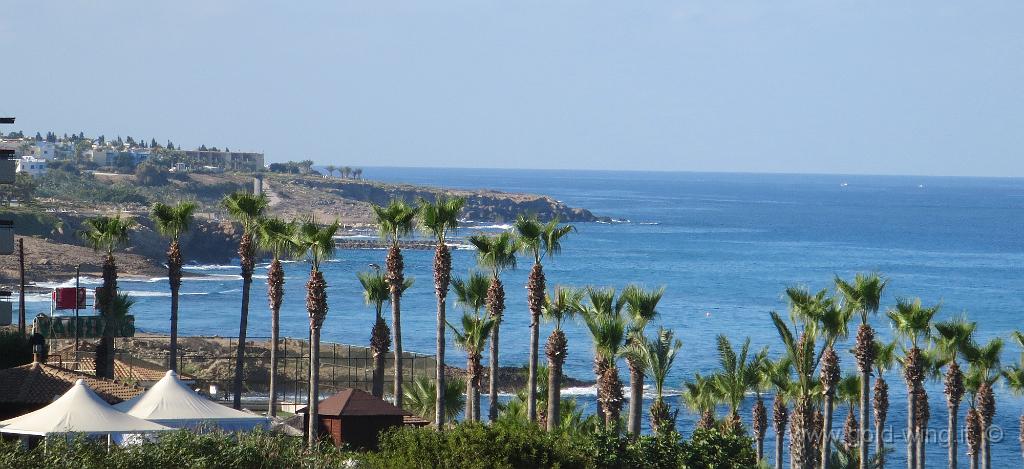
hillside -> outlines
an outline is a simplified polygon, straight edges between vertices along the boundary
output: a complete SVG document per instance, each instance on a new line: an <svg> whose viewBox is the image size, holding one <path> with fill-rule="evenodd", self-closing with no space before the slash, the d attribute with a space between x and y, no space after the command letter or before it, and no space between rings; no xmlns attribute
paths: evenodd
<svg viewBox="0 0 1024 469"><path fill-rule="evenodd" d="M250 176L239 174L181 174L143 184L137 176L129 174L70 172L57 169L34 180L30 203L7 210L16 219L16 235L34 237L26 243L29 280L68 278L80 263L85 275L98 275L100 256L83 246L77 234L83 220L94 215L120 213L135 217L141 226L133 233L130 245L120 257L126 275L152 276L162 271L167 242L156 234L147 209L155 201L195 200L199 205L194 229L181 239L187 263L227 263L234 257L239 235L219 203L223 196L234 191L251 189L253 182ZM544 220L555 218L568 222L604 221L586 209L570 207L547 196L482 190L468 191L350 179L268 173L264 177L263 186L271 201L271 213L286 218L303 218L314 214L318 220L340 219L346 230L367 230L373 227L371 204L384 204L394 197L414 201L420 198L431 199L440 194L465 197L467 202L462 218L476 222L496 223L512 221L519 213L534 213ZM0 275L10 279L17 274L17 256L0 256Z"/></svg>

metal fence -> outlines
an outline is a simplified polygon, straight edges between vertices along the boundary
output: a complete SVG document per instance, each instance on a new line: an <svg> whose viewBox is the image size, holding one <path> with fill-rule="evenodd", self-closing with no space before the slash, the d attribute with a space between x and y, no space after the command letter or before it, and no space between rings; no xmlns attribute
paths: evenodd
<svg viewBox="0 0 1024 469"><path fill-rule="evenodd" d="M228 399L232 393L238 337L202 336L178 336L177 368L181 377L193 380L196 388L222 399ZM373 357L368 347L328 342L320 342L320 389L322 394L330 394L345 388L372 389ZM115 358L118 377L145 385L163 375L170 358L168 336L147 335L115 339ZM305 405L307 398L310 353L308 340L281 338L278 351L277 394L281 404ZM270 342L268 337L247 337L243 363L243 400L253 406L268 399L270 367ZM84 343L77 353L73 350L74 342L54 340L50 342L51 363L64 362L65 366L91 371L95 345ZM417 377L434 378L436 360L433 355L404 352L402 356L404 382L410 382ZM393 388L393 351L385 355L384 390L389 393Z"/></svg>

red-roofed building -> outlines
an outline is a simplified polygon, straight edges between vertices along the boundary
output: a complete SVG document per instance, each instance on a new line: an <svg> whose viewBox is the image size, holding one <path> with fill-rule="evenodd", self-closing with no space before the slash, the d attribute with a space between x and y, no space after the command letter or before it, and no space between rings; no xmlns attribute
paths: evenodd
<svg viewBox="0 0 1024 469"><path fill-rule="evenodd" d="M132 398L142 393L145 389L116 381L98 378L46 363L34 362L26 365L0 370L0 420L12 418L44 407L69 390L77 380L81 379L101 398L112 405Z"/></svg>
<svg viewBox="0 0 1024 469"><path fill-rule="evenodd" d="M319 402L318 410L320 423L319 428L321 434L329 434L336 446L348 445L356 448L377 449L380 433L391 428L405 425L416 426L424 426L430 423L362 390L349 388L339 392ZM302 408L296 412L305 414L308 409Z"/></svg>

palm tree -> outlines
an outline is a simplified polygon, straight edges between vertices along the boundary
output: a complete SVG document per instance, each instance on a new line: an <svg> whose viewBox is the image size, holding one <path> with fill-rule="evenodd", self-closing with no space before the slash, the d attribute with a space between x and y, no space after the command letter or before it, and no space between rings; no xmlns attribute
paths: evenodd
<svg viewBox="0 0 1024 469"><path fill-rule="evenodd" d="M636 285L629 285L622 291L621 299L624 303L629 322L627 333L627 345L644 338L644 330L648 322L657 315L657 306L665 291L664 286L654 290L646 290ZM635 435L639 435L642 416L643 393L644 383L644 365L631 354L627 354L626 359L630 374L630 392L627 431Z"/></svg>
<svg viewBox="0 0 1024 469"><path fill-rule="evenodd" d="M480 421L479 400L480 376L482 372L481 362L483 349L488 337L496 322L493 318L465 312L461 318L462 327L461 331L449 322L448 326L453 332L455 345L467 352L467 391L465 416L465 420Z"/></svg>
<svg viewBox="0 0 1024 469"><path fill-rule="evenodd" d="M834 299L825 297L825 291L821 290L804 309L806 314L811 315L819 324L819 333L824 343L824 347L821 358L819 378L822 387L823 407L823 427L821 436L820 461L824 469L830 460L829 454L832 444L832 432L835 394L841 377L839 357L834 348L835 341L848 335L848 323L852 316L854 309L849 307L839 307Z"/></svg>
<svg viewBox="0 0 1024 469"><path fill-rule="evenodd" d="M844 306L851 309L860 316L861 322L858 328L854 352L856 356L861 385L859 409L860 413L858 437L858 460L862 462L859 469L866 469L868 458L868 444L866 437L869 426L868 415L870 377L873 359L872 353L874 342L874 331L868 321L870 315L878 314L882 294L889 281L876 274L857 274L851 284L836 276L835 281L836 286L843 299ZM877 452L882 453L881 448L876 448Z"/></svg>
<svg viewBox="0 0 1024 469"><path fill-rule="evenodd" d="M492 422L496 421L498 414L498 402L497 377L499 369L499 329L505 307L505 292L499 274L506 269L514 269L516 265L516 253L519 249L519 242L512 233L506 231L494 236L480 235L470 236L469 241L477 250L477 262L482 267L490 269L492 277L487 296L487 305L488 313L495 323L491 330L489 373L489 412L488 419Z"/></svg>
<svg viewBox="0 0 1024 469"><path fill-rule="evenodd" d="M897 345L896 341L885 344L876 340L872 350L873 364L877 378L874 385L874 394L873 405L875 433L874 432L876 450L875 459L880 468L884 467L886 451L884 444L884 431L889 405L888 385L884 377L887 372L892 369L896 362L895 351Z"/></svg>
<svg viewBox="0 0 1024 469"><path fill-rule="evenodd" d="M396 406L402 407L403 353L401 334L401 297L404 290L404 262L400 247L400 239L413 231L416 209L408 204L401 200L392 200L387 207L372 205L381 238L390 243L386 261L387 271L387 279L391 295L393 341L394 345L394 397Z"/></svg>
<svg viewBox="0 0 1024 469"><path fill-rule="evenodd" d="M544 256L551 256L561 250L561 239L575 228L571 225L559 226L557 218L543 225L535 216L520 215L513 226L521 249L525 253L532 255L534 262L526 287L528 294L528 304L531 320L529 361L528 362L527 417L529 422L535 423L537 419L537 374L539 347L539 323L544 305L546 288L542 262Z"/></svg>
<svg viewBox="0 0 1024 469"><path fill-rule="evenodd" d="M437 300L436 360L435 387L437 395L434 400L436 404L433 421L438 423L438 429L443 428L445 409L445 401L443 394L447 388L445 384L445 348L446 302L451 276L451 254L446 243L448 232L454 233L458 226L458 217L465 202L463 198L446 198L438 196L432 204L420 198L419 209L421 225L426 232L435 238L436 244L434 259L434 283Z"/></svg>
<svg viewBox="0 0 1024 469"><path fill-rule="evenodd" d="M487 295L491 285L491 277L477 272L470 272L468 280L457 278L453 280L453 288L456 294L457 303L467 312L472 311L474 317L480 318L480 311L487 307ZM467 379L467 400L470 396L473 398L472 405L476 420L479 420L480 393L479 391L481 372L479 359L474 367L467 367L467 373L474 370L478 372L475 381ZM482 348L476 352L482 355ZM468 414L466 419L473 419ZM486 335L482 338L486 342ZM488 331L493 326L488 326Z"/></svg>
<svg viewBox="0 0 1024 469"><path fill-rule="evenodd" d="M598 414L603 418L606 428L617 428L623 399L622 383L619 377L616 360L623 348L626 331L626 319L621 315L622 301L615 301L615 290L611 288L604 289L588 288L586 296L588 301L582 309L582 316L593 341L595 352L594 357L598 391Z"/></svg>
<svg viewBox="0 0 1024 469"><path fill-rule="evenodd" d="M554 327L547 341L545 350L548 361L547 431L554 431L560 424L562 368L567 356L567 339L561 327L564 320L573 318L581 309L580 302L583 296L583 291L576 288L557 286L553 293L546 297L543 312L545 319L554 323Z"/></svg>
<svg viewBox="0 0 1024 469"><path fill-rule="evenodd" d="M333 165L327 165L323 167L328 171L327 179L328 178L333 178L334 176L335 171L337 170L337 166Z"/></svg>
<svg viewBox="0 0 1024 469"><path fill-rule="evenodd" d="M289 257L297 253L298 249L295 237L297 224L293 221L288 222L278 218L261 218L256 228L256 241L261 250L271 253L272 259L267 272L268 303L271 313L271 340L268 415L276 417L277 389L278 352L280 339L280 310L283 300L285 276L281 261L282 257Z"/></svg>
<svg viewBox="0 0 1024 469"><path fill-rule="evenodd" d="M135 219L123 218L119 214L112 217L102 216L86 219L83 223L83 229L78 232L79 236L96 251L104 250L105 254L102 270L103 283L96 296L97 307L108 326L113 320L114 302L117 296L117 267L113 252L119 247L126 245L129 241L129 235L136 225ZM104 327L100 345L96 350L96 376L113 379L114 375L114 327Z"/></svg>
<svg viewBox="0 0 1024 469"><path fill-rule="evenodd" d="M995 396L992 387L1001 376L1001 356L1004 345L1004 341L1000 338L995 338L982 345L976 344L969 345L962 353L970 365L968 375L965 381L965 388L972 392L974 405L977 416L978 431L980 432L979 446L980 452L972 453L978 456L981 468L987 469L991 467L990 441L989 434L996 410Z"/></svg>
<svg viewBox="0 0 1024 469"><path fill-rule="evenodd" d="M242 283L242 298L233 390L233 406L236 410L241 408L241 397L243 384L245 349L250 291L255 260L256 240L256 229L270 201L265 194L251 194L243 192L235 192L227 196L222 200L222 204L233 219L241 224L243 231L238 250L241 270Z"/></svg>
<svg viewBox="0 0 1024 469"><path fill-rule="evenodd" d="M775 469L782 469L783 447L789 415L787 404L792 388L792 361L787 357L783 357L777 360L764 360L759 370L758 397L760 401L760 390L772 390L774 394L772 425L776 435L775 458ZM758 439L757 444L761 455L760 459L764 460L763 449L764 431L758 432L755 427L755 432ZM766 426L758 423L759 419L755 418L755 425Z"/></svg>
<svg viewBox="0 0 1024 469"><path fill-rule="evenodd" d="M846 374L838 383L836 387L836 393L840 403L846 403L848 406L847 416L844 425L844 440L842 445L838 445L838 447L844 447L848 450L854 448L859 444L860 439L858 434L859 430L855 409L859 401L860 384L859 381L860 377L859 374Z"/></svg>
<svg viewBox="0 0 1024 469"><path fill-rule="evenodd" d="M814 375L820 358L816 351L816 340L819 323L815 318L816 311L825 297L824 291L814 295L802 288L792 287L785 290L790 304L790 325L776 312L772 311L770 315L785 349L785 354L793 364L796 377L792 387L792 392L795 403L791 418L791 462L794 467L802 469L810 469L816 466L815 462L820 453L814 450L818 442L814 439L816 426L813 399L817 387Z"/></svg>
<svg viewBox="0 0 1024 469"><path fill-rule="evenodd" d="M405 386L405 403L408 409L417 415L427 419L433 418L437 406L435 402L436 396L436 386L435 381L421 375ZM447 423L455 420L466 403L466 398L463 394L465 383L459 379L454 379L445 382L441 395L445 402L443 408L445 409L444 420L438 427L442 427Z"/></svg>
<svg viewBox="0 0 1024 469"><path fill-rule="evenodd" d="M151 216L155 223L157 230L162 234L170 238L170 243L167 254L168 279L171 292L171 320L169 354L169 369L177 372L177 331L179 296L182 274L182 259L179 241L180 236L189 230L196 204L192 202L180 202L173 206L161 203L154 204L151 210Z"/></svg>
<svg viewBox="0 0 1024 469"><path fill-rule="evenodd" d="M944 382L944 392L947 398L947 407L948 411L947 426L949 444L948 449L948 468L956 469L958 462L958 419L959 407L965 391L963 380L963 374L958 363L958 358L970 345L973 341L973 335L977 326L977 322L968 322L966 317L961 316L950 320L935 324L935 340L937 349L940 355L940 360L945 364L947 369Z"/></svg>
<svg viewBox="0 0 1024 469"><path fill-rule="evenodd" d="M675 338L673 330L660 327L653 340L649 340L641 336L630 343L628 347L629 353L634 359L640 363L644 371L649 372L654 380L656 397L650 408L651 420L651 427L655 433L661 433L674 431L677 412L672 412L663 397L664 383L675 359L682 346L681 340Z"/></svg>
<svg viewBox="0 0 1024 469"><path fill-rule="evenodd" d="M697 429L710 429L714 427L717 419L715 414L715 410L721 398L713 381L713 377L704 377L699 372L694 374L694 379L683 382L683 392L681 396L684 403L691 411L699 416L697 424Z"/></svg>
<svg viewBox="0 0 1024 469"><path fill-rule="evenodd" d="M1023 351L1020 358L1017 363L1003 371L1003 375L1010 392L1017 396L1024 396L1024 353ZM1014 331L1011 337L1020 349L1024 350L1024 335L1019 331ZM1022 456L1024 458L1024 413L1020 418L1020 426L1019 441L1021 446Z"/></svg>
<svg viewBox="0 0 1024 469"><path fill-rule="evenodd" d="M390 299L389 289L384 275L379 272L358 272L357 276L363 289L364 302L375 307L375 321L371 331L370 346L373 363L371 394L377 397L383 397L385 356L390 348L390 331L383 317L383 304Z"/></svg>
<svg viewBox="0 0 1024 469"><path fill-rule="evenodd" d="M923 307L919 299L910 300L901 298L897 300L897 305L887 313L899 338L904 339L904 355L901 361L908 390L907 457L909 469L917 469L917 417L919 416L917 395L925 376L921 349L922 341L928 339L931 333L932 319L938 310L939 306Z"/></svg>
<svg viewBox="0 0 1024 469"><path fill-rule="evenodd" d="M767 347L754 355L750 356L750 337L746 338L738 352L733 347L728 338L723 334L719 334L716 339L719 363L722 370L713 377L713 382L719 393L725 400L729 407L730 414L727 423L729 429L736 432L741 431L742 425L739 414L739 408L747 392L757 388L760 378L761 365L767 356Z"/></svg>
<svg viewBox="0 0 1024 469"><path fill-rule="evenodd" d="M321 262L332 258L337 250L334 238L340 223L336 220L331 224L321 228L312 218L299 226L296 234L297 244L302 251L306 253L311 265L310 275L307 284L307 294L306 303L309 316L310 338L310 377L307 413L309 425L308 434L308 443L311 448L317 443L319 424L318 403L319 399L320 335L322 324L328 312L327 285L320 268Z"/></svg>

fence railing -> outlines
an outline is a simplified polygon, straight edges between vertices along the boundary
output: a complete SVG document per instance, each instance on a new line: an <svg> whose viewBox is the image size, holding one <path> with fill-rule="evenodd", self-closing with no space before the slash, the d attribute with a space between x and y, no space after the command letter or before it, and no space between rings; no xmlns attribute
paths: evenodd
<svg viewBox="0 0 1024 469"><path fill-rule="evenodd" d="M223 399L229 398L233 387L238 337L202 336L178 336L177 368L181 377L194 381L194 387ZM319 387L322 394L330 394L345 388L372 389L373 357L369 347L321 341ZM115 368L119 378L145 385L160 378L169 366L169 336L146 335L115 340ZM279 403L306 404L310 356L308 340L281 338L278 350L277 391ZM268 398L270 367L270 342L268 337L247 337L243 360L243 401L264 401ZM50 344L50 363L55 363L89 372L93 366L94 345L84 343L76 354L73 341L52 340ZM433 355L403 352L403 380L410 382L417 377L434 377L436 360ZM394 353L389 351L384 360L384 389L389 393L393 387Z"/></svg>

